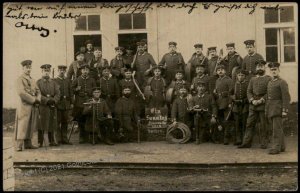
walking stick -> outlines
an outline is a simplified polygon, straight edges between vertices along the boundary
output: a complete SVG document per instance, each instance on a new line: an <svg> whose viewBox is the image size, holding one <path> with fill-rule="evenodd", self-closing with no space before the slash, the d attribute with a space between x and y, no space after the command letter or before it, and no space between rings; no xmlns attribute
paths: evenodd
<svg viewBox="0 0 300 193"><path fill-rule="evenodd" d="M68 137L68 142L70 142L70 139L74 129L74 126L75 124L73 120L72 123L71 131Z"/></svg>
<svg viewBox="0 0 300 193"><path fill-rule="evenodd" d="M197 111L196 114L196 144L199 144L199 111Z"/></svg>
<svg viewBox="0 0 300 193"><path fill-rule="evenodd" d="M94 103L92 103L93 113L93 129L92 127L93 131L93 135L92 133L93 137L92 135L93 139L92 143L94 146L95 142L94 136L95 122L95 109L94 105L95 107Z"/></svg>

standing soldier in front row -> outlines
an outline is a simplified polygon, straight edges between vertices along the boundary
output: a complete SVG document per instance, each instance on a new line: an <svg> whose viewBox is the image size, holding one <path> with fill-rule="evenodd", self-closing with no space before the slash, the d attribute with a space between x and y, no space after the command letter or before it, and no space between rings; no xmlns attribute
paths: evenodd
<svg viewBox="0 0 300 193"><path fill-rule="evenodd" d="M218 110L218 117L224 129L224 145L228 145L229 143L229 126L230 126L229 122L226 118L230 112L229 109L231 109L232 97L234 90L234 83L232 79L228 76L226 74L226 70L224 65L218 65L216 69L219 77L216 81L216 87L213 93L215 94Z"/></svg>
<svg viewBox="0 0 300 193"><path fill-rule="evenodd" d="M266 114L269 120L270 120L270 124L272 128L272 145L269 154L278 154L285 151L285 145L283 127L283 120L281 119L287 118L288 111L290 100L290 96L287 82L279 77L279 69L280 63L269 63L269 67L271 72L272 80L268 82L266 109Z"/></svg>
<svg viewBox="0 0 300 193"><path fill-rule="evenodd" d="M81 75L77 79L73 80L72 85L73 92L75 95L74 109L73 110L72 115L77 122L78 122L79 132L79 142L80 144L89 142L88 141L88 136L84 128L85 121L85 117L83 116L82 115L84 106L83 103L85 103L88 99L92 97L92 90L95 86L96 88L96 83L94 79L90 77L89 76L89 67L86 63L85 65L81 66L80 71L81 69Z"/></svg>
<svg viewBox="0 0 300 193"><path fill-rule="evenodd" d="M159 64L160 65L164 67L166 71L166 77L165 77L167 85L169 85L173 78L175 77L176 71L180 70L184 70L185 65L184 60L181 54L182 53L176 52L177 47L176 49L177 43L175 42L169 42L169 53L165 54L162 58Z"/></svg>
<svg viewBox="0 0 300 193"><path fill-rule="evenodd" d="M57 114L58 134L58 143L71 145L73 144L68 141L67 136L69 110L73 108L73 95L72 84L70 80L65 77L65 75L67 67L66 65L59 65L58 68L58 75L56 79L54 79L57 84L59 85L60 93L60 99L57 104Z"/></svg>
<svg viewBox="0 0 300 193"><path fill-rule="evenodd" d="M261 142L260 146L263 150L267 148L268 140L268 134L266 125L265 108L265 103L267 99L267 88L268 84L271 79L270 76L265 75L265 66L266 62L264 60L260 60L256 62L256 68L257 76L251 78L247 90L247 97L249 101L250 106L249 107L249 114L247 119L245 135L244 136L242 145L238 146L238 148L250 148L251 146L256 124L259 118L260 122L260 136Z"/></svg>
<svg viewBox="0 0 300 193"><path fill-rule="evenodd" d="M249 82L246 78L246 76L248 73L247 71L243 70L239 67L236 72L237 76L237 79L235 83L234 90L234 94L233 98L234 104L232 112L234 113L235 127L234 139L235 139L234 145L240 145L242 144L242 140L245 132L247 117L248 117L249 107L247 96L247 90Z"/></svg>
<svg viewBox="0 0 300 193"><path fill-rule="evenodd" d="M123 96L118 99L115 106L115 113L116 117L120 122L120 128L122 128L125 135L125 137L124 141L127 142L132 142L133 138L134 138L134 134L133 132L137 127L136 123L140 125L140 120L135 103L137 102L130 99L131 93L131 88L127 87L124 87L122 91Z"/></svg>
<svg viewBox="0 0 300 193"><path fill-rule="evenodd" d="M84 105L83 114L86 118L85 125L85 130L89 135L89 141L92 142L98 143L98 136L102 139L105 144L110 145L114 145L114 144L111 140L112 136L112 132L113 128L111 112L105 100L100 98L101 92L100 88L96 87L92 89L92 99L88 99ZM94 141L93 141L92 137L94 137ZM100 132L100 136L99 136L99 132Z"/></svg>
<svg viewBox="0 0 300 193"><path fill-rule="evenodd" d="M17 117L15 135L17 142L17 151L23 151L23 143L25 149L35 149L38 148L32 145L32 139L33 131L36 129L38 121L38 106L41 101L41 95L40 91L36 85L35 80L31 78L30 74L31 72L31 68L32 60L26 60L21 62L21 64L23 67L23 73L17 80L16 85L17 93L20 97L19 104L17 110Z"/></svg>
<svg viewBox="0 0 300 193"><path fill-rule="evenodd" d="M60 98L60 93L59 86L55 81L50 78L51 66L50 64L45 64L41 66L42 70L42 78L37 81L37 85L41 92L41 103L39 107L40 112L40 127L38 131L38 139L39 145L41 148L44 142L46 136L47 137L48 137L50 144L48 145L52 146L56 146L58 145L56 140L57 126L57 109L56 107Z"/></svg>
<svg viewBox="0 0 300 193"><path fill-rule="evenodd" d="M229 76L235 83L236 78L235 69L237 69L237 67L242 67L242 64L243 60L241 56L235 51L235 43L228 43L226 44L228 55L223 59L221 64L223 64L226 68L226 75Z"/></svg>

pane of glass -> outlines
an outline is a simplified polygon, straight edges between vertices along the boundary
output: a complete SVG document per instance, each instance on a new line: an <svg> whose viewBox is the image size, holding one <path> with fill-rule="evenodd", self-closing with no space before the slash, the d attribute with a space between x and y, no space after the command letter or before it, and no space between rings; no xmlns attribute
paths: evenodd
<svg viewBox="0 0 300 193"><path fill-rule="evenodd" d="M86 30L87 25L86 22L86 16L79 16L81 17L77 18L75 22L76 22L76 25L75 30Z"/></svg>
<svg viewBox="0 0 300 193"><path fill-rule="evenodd" d="M89 15L88 18L88 29L89 31L94 30L100 30L100 15Z"/></svg>
<svg viewBox="0 0 300 193"><path fill-rule="evenodd" d="M266 9L265 12L265 23L276 23L280 22L278 20L278 10L270 9Z"/></svg>
<svg viewBox="0 0 300 193"><path fill-rule="evenodd" d="M265 32L266 45L277 45L277 29L275 28L268 28L270 29L266 29Z"/></svg>
<svg viewBox="0 0 300 193"><path fill-rule="evenodd" d="M132 29L132 27L131 14L120 14L119 17L119 29Z"/></svg>
<svg viewBox="0 0 300 193"><path fill-rule="evenodd" d="M277 47L266 47L266 61L269 62L278 62L278 56Z"/></svg>
<svg viewBox="0 0 300 193"><path fill-rule="evenodd" d="M289 44L293 44L294 46L295 42L295 33L294 28L286 28L288 29L283 29L284 45Z"/></svg>
<svg viewBox="0 0 300 193"><path fill-rule="evenodd" d="M284 62L295 62L295 46L284 46Z"/></svg>
<svg viewBox="0 0 300 193"><path fill-rule="evenodd" d="M294 20L294 11L293 6L284 6L279 8L283 9L284 10L280 10L280 22L293 22Z"/></svg>
<svg viewBox="0 0 300 193"><path fill-rule="evenodd" d="M146 27L146 18L145 13L141 13L139 14L133 14L133 29L145 29Z"/></svg>

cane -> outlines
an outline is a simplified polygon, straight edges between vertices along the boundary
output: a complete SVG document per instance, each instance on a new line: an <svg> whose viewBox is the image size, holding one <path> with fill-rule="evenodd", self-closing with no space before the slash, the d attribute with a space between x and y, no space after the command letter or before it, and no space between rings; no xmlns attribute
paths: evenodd
<svg viewBox="0 0 300 193"><path fill-rule="evenodd" d="M196 114L196 144L199 144L199 111L197 111Z"/></svg>
<svg viewBox="0 0 300 193"><path fill-rule="evenodd" d="M72 122L72 125L70 133L68 137L68 142L70 142L70 139L74 129L75 124L73 120Z"/></svg>
<svg viewBox="0 0 300 193"><path fill-rule="evenodd" d="M94 105L95 107L94 103L92 103L93 113L93 125L92 130L93 128L93 135L92 133L93 137L92 135L93 139L92 144L94 145L95 144L94 137L95 121L95 109Z"/></svg>

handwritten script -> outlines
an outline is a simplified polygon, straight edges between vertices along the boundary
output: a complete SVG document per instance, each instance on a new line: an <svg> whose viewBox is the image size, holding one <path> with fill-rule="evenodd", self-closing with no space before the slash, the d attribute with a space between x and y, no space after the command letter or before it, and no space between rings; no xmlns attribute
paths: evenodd
<svg viewBox="0 0 300 193"><path fill-rule="evenodd" d="M230 12L237 10L246 10L251 16L257 9L272 10L281 10L279 4L260 5L257 3L186 3L164 3L140 2L142 3L135 2L133 3L49 3L45 4L41 3L36 3L32 4L26 3L9 3L4 6L4 17L11 20L16 20L15 27L40 32L40 36L44 38L49 36L52 31L44 26L39 26L34 23L28 23L37 20L78 20L83 14L88 13L88 9L94 12L100 12L104 9L112 9L116 13L144 13L150 10L162 8L182 10L189 14L193 13L196 9L200 9L202 11L206 11L210 10L216 13L222 10ZM53 29L53 33L57 33L57 29Z"/></svg>

